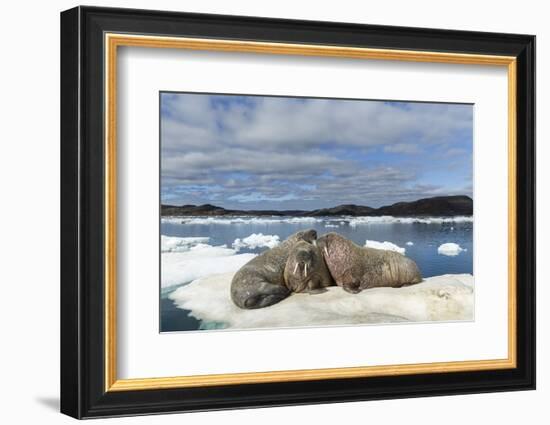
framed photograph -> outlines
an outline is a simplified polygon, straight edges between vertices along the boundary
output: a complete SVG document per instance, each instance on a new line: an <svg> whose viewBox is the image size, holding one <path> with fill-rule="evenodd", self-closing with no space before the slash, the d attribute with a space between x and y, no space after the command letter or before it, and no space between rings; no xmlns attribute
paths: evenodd
<svg viewBox="0 0 550 425"><path fill-rule="evenodd" d="M535 389L535 36L89 7L78 7L61 13L61 190L62 194L61 367L61 412L80 418Z"/></svg>

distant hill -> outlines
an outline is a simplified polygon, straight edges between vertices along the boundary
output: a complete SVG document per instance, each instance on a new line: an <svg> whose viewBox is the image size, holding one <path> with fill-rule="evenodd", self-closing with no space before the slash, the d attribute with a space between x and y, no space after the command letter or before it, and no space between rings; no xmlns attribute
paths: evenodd
<svg viewBox="0 0 550 425"><path fill-rule="evenodd" d="M307 213L307 211L299 210L231 210L209 204L204 204L202 205L185 205L181 206L167 205L161 205L161 215L164 216L301 216Z"/></svg>
<svg viewBox="0 0 550 425"><path fill-rule="evenodd" d="M473 202L471 198L467 196L442 196L438 197L426 198L411 202L401 202L386 206L381 207L375 210L377 215L406 216L428 216L426 215L436 216L473 215Z"/></svg>
<svg viewBox="0 0 550 425"><path fill-rule="evenodd" d="M231 210L209 204L176 206L172 205L161 205L161 216L303 216L307 217L330 216L381 216L385 215L398 216L442 216L473 215L473 200L467 196L461 195L459 196L445 196L426 198L410 202L400 202L390 205L377 208L352 204L339 205L331 208L316 209L311 211L297 210Z"/></svg>
<svg viewBox="0 0 550 425"><path fill-rule="evenodd" d="M344 204L346 205L341 205L331 208L327 208L314 210L306 213L305 215L310 216L337 216L342 215L357 216L361 216L370 215L376 209L366 206L362 206L351 204Z"/></svg>

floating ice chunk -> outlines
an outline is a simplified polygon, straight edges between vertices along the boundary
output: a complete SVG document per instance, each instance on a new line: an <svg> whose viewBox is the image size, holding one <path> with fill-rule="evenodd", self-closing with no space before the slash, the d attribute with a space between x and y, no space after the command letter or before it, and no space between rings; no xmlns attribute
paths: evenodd
<svg viewBox="0 0 550 425"><path fill-rule="evenodd" d="M407 223L405 224L420 223L428 224L437 223L458 223L473 222L473 217L471 216L438 217L405 217L383 216L366 216L362 217L349 218L349 225L353 227L360 225L386 224L399 223Z"/></svg>
<svg viewBox="0 0 550 425"><path fill-rule="evenodd" d="M406 245L411 246L415 245L414 244L412 241L408 241L407 243L406 241Z"/></svg>
<svg viewBox="0 0 550 425"><path fill-rule="evenodd" d="M466 251L466 249L461 248L459 244L453 243L444 243L438 247L438 253L442 255L451 256L456 256L461 253L459 252Z"/></svg>
<svg viewBox="0 0 550 425"><path fill-rule="evenodd" d="M286 223L296 224L300 224L315 223L320 222L323 220L317 218L311 217L295 217L291 218L285 218L281 219L281 222Z"/></svg>
<svg viewBox="0 0 550 425"><path fill-rule="evenodd" d="M185 217L177 216L163 216L165 217L161 217L161 223L180 224L184 218Z"/></svg>
<svg viewBox="0 0 550 425"><path fill-rule="evenodd" d="M277 246L280 242L279 235L264 235L261 233L254 233L243 239L238 238L234 241L232 245L234 249L238 251L243 248L247 247L251 249L255 249L261 247L273 248Z"/></svg>
<svg viewBox="0 0 550 425"><path fill-rule="evenodd" d="M191 216L187 216L183 217L169 217L161 219L163 222L174 223L178 223L186 225L209 225L213 224L230 225L240 224L253 225L277 224L281 223L298 224L304 224L321 222L321 219L313 217L282 217L278 216L260 217L241 217L237 216L219 217Z"/></svg>
<svg viewBox="0 0 550 425"><path fill-rule="evenodd" d="M473 276L469 274L445 275L428 278L418 284L399 288L376 288L365 290L358 294L349 294L339 287L329 287L325 293L313 295L305 294L294 294L279 303L266 308L251 310L244 310L235 306L229 296L229 289L234 273L225 273L193 281L188 285L176 289L170 296L178 307L191 311L191 315L207 323L221 322L231 329L345 325L375 323L473 320L474 293L473 286Z"/></svg>
<svg viewBox="0 0 550 425"><path fill-rule="evenodd" d="M386 241L382 242L371 240L366 240L365 247L368 247L383 250L388 250L397 252L401 254L405 253L406 249L398 246L390 242Z"/></svg>
<svg viewBox="0 0 550 425"><path fill-rule="evenodd" d="M215 217L207 216L176 216L172 217L161 217L162 223L169 223L189 225L201 225L220 224L224 225L241 224L253 224L260 225L285 223L294 224L311 224L323 222L323 218L311 217L266 216L259 217L247 216L219 216ZM427 224L434 223L456 223L473 222L473 216L433 217L405 217L383 216L358 216L360 217L345 216L346 221L340 221L340 225L348 223L352 226L378 224L405 223L423 223Z"/></svg>
<svg viewBox="0 0 550 425"><path fill-rule="evenodd" d="M255 256L255 254L242 254L236 255L236 251L225 246L213 246L206 244L198 244L184 252L166 252L161 255L161 287L164 288L189 282L199 278L208 276L214 274L236 271Z"/></svg>
<svg viewBox="0 0 550 425"><path fill-rule="evenodd" d="M161 235L161 252L183 252L187 251L192 247L198 244L202 243L206 243L209 241L209 237L177 237Z"/></svg>
<svg viewBox="0 0 550 425"><path fill-rule="evenodd" d="M340 227L339 224L333 224L328 223L324 224L324 227L329 228L336 228Z"/></svg>

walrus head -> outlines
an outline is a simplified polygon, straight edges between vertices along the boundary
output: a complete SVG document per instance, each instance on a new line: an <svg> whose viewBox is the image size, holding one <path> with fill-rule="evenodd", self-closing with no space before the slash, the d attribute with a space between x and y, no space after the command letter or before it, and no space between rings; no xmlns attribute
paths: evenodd
<svg viewBox="0 0 550 425"><path fill-rule="evenodd" d="M326 261L330 258L331 249L331 245L339 242L343 237L338 234L334 232L329 233L325 234L318 239L317 238L316 244L321 251Z"/></svg>
<svg viewBox="0 0 550 425"><path fill-rule="evenodd" d="M289 289L294 292L302 292L308 289L310 290L317 289L312 287L314 279L314 262L317 248L313 245L305 241L301 241L296 244L290 254L287 260L284 273L285 283L288 288Z"/></svg>
<svg viewBox="0 0 550 425"><path fill-rule="evenodd" d="M313 243L317 238L317 231L313 229L307 229L309 230L300 231L290 236L287 240L292 240L297 242L300 241L304 241L309 243Z"/></svg>
<svg viewBox="0 0 550 425"><path fill-rule="evenodd" d="M316 242L316 244L320 251L333 278L338 281L344 271L348 270L353 264L352 252L358 247L351 241L336 233L331 232L321 236Z"/></svg>

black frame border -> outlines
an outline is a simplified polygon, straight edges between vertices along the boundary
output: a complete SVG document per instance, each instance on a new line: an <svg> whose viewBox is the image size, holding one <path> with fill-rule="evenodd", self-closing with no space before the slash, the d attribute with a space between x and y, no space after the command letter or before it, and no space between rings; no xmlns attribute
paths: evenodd
<svg viewBox="0 0 550 425"><path fill-rule="evenodd" d="M535 389L535 35L491 33L248 17L79 6L61 13L61 402L61 412L76 418L83 418L307 404ZM517 363L516 369L305 381L137 391L105 392L104 377L104 220L104 177L105 173L103 137L104 95L104 32L110 32L357 47L513 56L517 58Z"/></svg>

